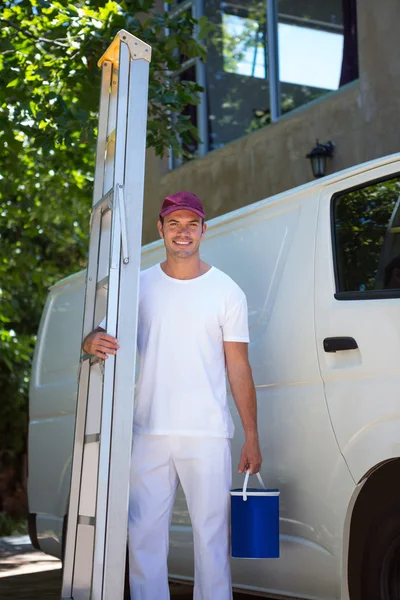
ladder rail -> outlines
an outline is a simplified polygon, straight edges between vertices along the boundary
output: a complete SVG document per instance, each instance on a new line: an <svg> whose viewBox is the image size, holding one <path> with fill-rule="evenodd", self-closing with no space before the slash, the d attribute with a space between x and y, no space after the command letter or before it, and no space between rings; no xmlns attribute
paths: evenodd
<svg viewBox="0 0 400 600"><path fill-rule="evenodd" d="M106 147L107 116L109 108L109 95L108 91L111 85L112 67L112 63L108 62L104 62L102 66L102 77L100 93L99 112L98 132L96 150L96 158L95 173L93 193L93 200L92 204L94 205L98 199L102 196L103 192L104 158Z"/></svg>
<svg viewBox="0 0 400 600"><path fill-rule="evenodd" d="M114 398L113 394L115 381L114 376L116 358L110 354L105 365L101 433L102 444L100 449L98 479L98 498L96 510L96 529L93 570L92 600L101 600L103 593L103 577L107 511L109 482L109 470ZM118 196L118 181L123 181L125 166L126 129L123 125L127 122L129 73L128 66L129 53L127 45L121 42L120 48L118 92L116 122L117 131L115 145L114 168L114 200ZM116 338L117 328L121 248L121 223L119 202L114 202L110 265L107 316L107 332Z"/></svg>
<svg viewBox="0 0 400 600"><path fill-rule="evenodd" d="M90 366L88 362L87 365L80 364L78 379L78 389L77 408L74 439L74 449L72 461L71 488L73 490L80 486L83 463L83 443L85 431L86 409L86 403L88 391ZM109 98L107 91L110 85L111 75L110 63L105 63L102 70L97 147L93 201L94 203L103 179L104 160L100 160L105 148L104 144L107 121L105 117L108 111L108 102ZM68 533L66 541L65 550L62 597L72 597L73 568L73 560L75 552L79 501L79 495L70 495L70 502L68 513L67 529ZM95 280L97 269L97 248L99 239L90 245L87 270L83 328L82 340L92 328L93 322L95 296L96 290L94 285L88 285Z"/></svg>
<svg viewBox="0 0 400 600"><path fill-rule="evenodd" d="M83 592L92 581L95 541L97 531L96 512L99 482L97 476L95 495L93 499L93 490L88 488L87 481L82 477L86 474L84 469L88 451L99 474L99 465L102 446L101 441L101 434L98 442L92 442L90 449L86 443L83 452L83 462L81 472L81 481L79 497L75 555L75 570L72 585L73 598L79 600L86 600L87 595ZM93 198L93 205L97 204L96 199L103 196L106 191L110 188L109 181L113 181L113 160L110 156L107 139L117 105L116 97L118 86L118 81L112 63L106 61L103 65L103 72L107 72L107 80L102 91L102 110L99 116L99 139L98 150L101 154L101 161L99 165L99 178L97 182L96 191L97 196ZM88 276L87 290L91 292L89 307L95 312L88 316L87 331L86 335L98 324L94 322L94 317L98 316L97 306L101 295L96 296L98 280L103 278L105 263L110 252L113 215L104 217L100 210L96 210L93 217L89 254L96 258L94 267ZM106 388L103 381L101 404L103 421L103 406ZM90 515L82 514L82 510L90 506ZM89 369L89 390L92 370ZM111 219L111 232L108 230ZM99 434L101 430L101 421L99 427Z"/></svg>
<svg viewBox="0 0 400 600"><path fill-rule="evenodd" d="M89 361L85 361L80 368L80 384L75 427L75 440L72 464L71 488L73 489L80 485L81 475L83 463L83 442L85 427L86 405L84 401L87 395L89 376ZM78 515L79 495L74 496L73 493L70 498L68 515L67 530L68 534L66 539L62 591L62 598L72 598L72 585L74 570L74 560ZM80 444L78 440L83 440Z"/></svg>
<svg viewBox="0 0 400 600"><path fill-rule="evenodd" d="M128 121L124 188L125 198L126 221L129 225L128 232L129 262L121 264L119 313L118 320L118 337L123 353L119 349L116 361L112 440L117 440L119 452L111 454L109 495L105 557L108 567L104 580L104 598L122 598L124 587L124 570L120 566L125 564L127 526L128 526L129 480L132 439L132 431L136 361L136 345L138 316L143 204L145 157L144 149L146 136L147 94L138 94L134 91L139 88L146 89L149 73L149 63L145 61L131 61L130 72L129 93L131 110L135 118ZM125 510L119 514L112 508L123 502Z"/></svg>
<svg viewBox="0 0 400 600"><path fill-rule="evenodd" d="M110 63L104 63L102 70L102 75L100 101L97 146L93 198L92 207L98 199L103 196L104 160L106 131L107 131L107 116L109 108L109 90L111 82L112 71ZM91 242L89 248L89 252L87 274L87 281L85 299L83 333L83 339L93 330L95 309L95 300L96 292L95 281L98 269L97 260L98 248L100 241L100 229L101 215L100 211L95 211L92 224L91 233ZM93 232L98 232L96 239L92 240Z"/></svg>

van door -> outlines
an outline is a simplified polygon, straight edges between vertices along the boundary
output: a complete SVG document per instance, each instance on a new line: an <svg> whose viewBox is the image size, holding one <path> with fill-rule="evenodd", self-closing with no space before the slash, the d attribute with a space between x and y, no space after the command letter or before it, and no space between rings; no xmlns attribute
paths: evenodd
<svg viewBox="0 0 400 600"><path fill-rule="evenodd" d="M400 455L400 196L400 161L393 158L382 162L380 167L366 169L325 187L321 194L316 251L315 310L318 355L329 412L340 449L356 482L374 465L388 458Z"/></svg>

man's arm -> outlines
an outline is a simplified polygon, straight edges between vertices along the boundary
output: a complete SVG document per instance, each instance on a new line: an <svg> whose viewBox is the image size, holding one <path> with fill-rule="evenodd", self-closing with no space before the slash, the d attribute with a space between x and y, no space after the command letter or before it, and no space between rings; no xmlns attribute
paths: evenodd
<svg viewBox="0 0 400 600"><path fill-rule="evenodd" d="M82 345L82 348L85 353L93 355L103 359L107 359L109 354L115 355L119 347L118 340L112 336L106 333L104 329L98 327L85 338Z"/></svg>
<svg viewBox="0 0 400 600"><path fill-rule="evenodd" d="M262 459L259 444L257 425L257 406L256 395L251 368L248 358L248 344L240 342L224 342L224 348L228 377L233 397L241 419L245 436L245 442L242 449L238 472L241 473L250 468L251 475L257 473L261 467Z"/></svg>

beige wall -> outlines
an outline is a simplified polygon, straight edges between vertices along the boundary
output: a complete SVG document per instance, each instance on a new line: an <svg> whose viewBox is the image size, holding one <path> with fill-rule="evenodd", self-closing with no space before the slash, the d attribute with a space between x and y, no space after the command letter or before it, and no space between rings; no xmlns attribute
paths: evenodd
<svg viewBox="0 0 400 600"><path fill-rule="evenodd" d="M316 137L323 143L332 140L336 147L335 155L328 165L328 174L367 160L400 151L400 50L397 25L400 21L400 3L396 0L358 0L358 32L360 79L325 97L288 114L279 121L171 172L166 159L160 161L149 151L146 169L146 176L143 242L147 243L157 238L156 223L159 208L164 196L184 188L198 194L205 205L208 219L312 180L311 165L305 156L315 144Z"/></svg>

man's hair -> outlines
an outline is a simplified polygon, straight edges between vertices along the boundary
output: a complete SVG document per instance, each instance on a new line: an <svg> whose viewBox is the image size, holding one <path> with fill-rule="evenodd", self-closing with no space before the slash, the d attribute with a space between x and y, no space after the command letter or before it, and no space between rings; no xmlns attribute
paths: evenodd
<svg viewBox="0 0 400 600"><path fill-rule="evenodd" d="M164 223L164 217L160 216L159 215L159 219L163 227ZM201 224L203 227L205 220L204 218L201 218Z"/></svg>

